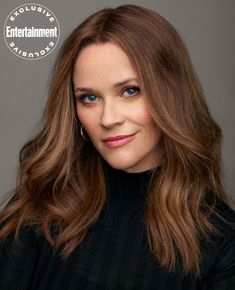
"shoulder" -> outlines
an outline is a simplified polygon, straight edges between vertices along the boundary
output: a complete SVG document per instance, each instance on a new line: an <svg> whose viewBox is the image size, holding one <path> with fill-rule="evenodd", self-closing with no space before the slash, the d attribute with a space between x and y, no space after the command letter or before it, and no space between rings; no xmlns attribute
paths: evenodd
<svg viewBox="0 0 235 290"><path fill-rule="evenodd" d="M15 254L13 255L20 254L30 252L30 253L35 252L37 251L42 240L42 236L40 235L38 230L35 227L31 226L25 226L20 229L17 238L15 232L12 233L5 238L1 240L0 241L0 256L7 252L9 254Z"/></svg>
<svg viewBox="0 0 235 290"><path fill-rule="evenodd" d="M38 264L39 258L42 252L41 250L42 248L39 244L39 237L33 229L32 227L25 227L19 230L19 234L16 240L15 232L9 235L4 239L0 239L0 289L15 289L16 285L18 285L18 289L31 289L32 278L35 273L35 268Z"/></svg>
<svg viewBox="0 0 235 290"><path fill-rule="evenodd" d="M202 250L203 256L203 263L202 267L204 275L218 277L222 275L235 275L235 211L223 202L218 200L217 213L214 214L212 218L212 225L216 228L216 232L210 235L210 240L203 244Z"/></svg>

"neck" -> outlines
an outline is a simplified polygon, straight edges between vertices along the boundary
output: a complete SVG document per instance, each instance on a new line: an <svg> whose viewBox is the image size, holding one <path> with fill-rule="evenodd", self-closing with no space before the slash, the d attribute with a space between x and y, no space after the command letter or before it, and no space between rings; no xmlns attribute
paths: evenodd
<svg viewBox="0 0 235 290"><path fill-rule="evenodd" d="M128 172L124 170L112 168L107 162L104 162L104 170L105 176L106 186L108 197L108 203L109 207L114 208L121 210L133 210L139 208L143 208L145 203L146 198L148 194L148 187L151 177L155 170L159 171L157 170L161 167L159 167L139 172Z"/></svg>

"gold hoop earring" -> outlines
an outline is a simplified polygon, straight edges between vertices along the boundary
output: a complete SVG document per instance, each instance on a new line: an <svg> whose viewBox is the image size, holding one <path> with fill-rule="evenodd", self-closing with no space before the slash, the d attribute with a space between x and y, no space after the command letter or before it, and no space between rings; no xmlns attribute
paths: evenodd
<svg viewBox="0 0 235 290"><path fill-rule="evenodd" d="M83 130L83 126L81 125L80 129L80 133L82 137L84 140L85 141L91 141L85 137Z"/></svg>

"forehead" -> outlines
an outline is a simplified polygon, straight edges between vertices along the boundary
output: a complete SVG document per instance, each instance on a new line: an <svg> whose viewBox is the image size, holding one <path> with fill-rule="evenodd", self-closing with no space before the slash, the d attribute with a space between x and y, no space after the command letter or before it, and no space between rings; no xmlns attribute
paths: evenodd
<svg viewBox="0 0 235 290"><path fill-rule="evenodd" d="M118 45L110 42L103 44L92 44L88 46L81 50L75 62L73 73L73 79L74 83L86 82L89 80L90 82L103 81L117 82L123 79L130 77L135 77L137 76L128 56Z"/></svg>

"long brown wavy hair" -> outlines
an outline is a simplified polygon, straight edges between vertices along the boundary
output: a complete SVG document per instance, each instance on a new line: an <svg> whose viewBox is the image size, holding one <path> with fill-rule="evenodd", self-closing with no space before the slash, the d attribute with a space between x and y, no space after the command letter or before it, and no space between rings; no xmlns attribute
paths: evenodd
<svg viewBox="0 0 235 290"><path fill-rule="evenodd" d="M184 273L192 272L199 276L202 255L200 248L200 239L206 239L216 230L209 218L215 212L217 198L229 205L229 197L223 188L221 165L221 129L210 115L199 80L194 70L184 43L174 27L160 15L150 9L135 5L128 4L113 8L105 8L88 17L76 28L70 34L62 46L55 63L49 94L41 122L41 128L37 134L23 146L20 152L16 188L10 192L11 199L0 215L1 230L0 239L6 238L10 234L15 232L16 239L22 226L37 226L54 249L60 250L61 259L67 259L84 237L89 227L96 221L104 206L107 197L102 158L91 142L86 142L80 135L80 125L76 114L72 80L73 66L80 51L88 45L98 43L114 42L125 51L137 73L142 91L146 97L151 114L161 130L163 135L161 142L164 154L164 163L157 178L152 178L146 205L144 218L150 250L158 262L170 272L176 269L177 257L181 257Z"/></svg>

